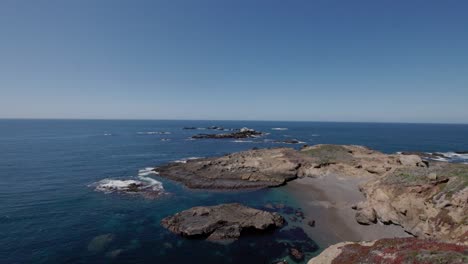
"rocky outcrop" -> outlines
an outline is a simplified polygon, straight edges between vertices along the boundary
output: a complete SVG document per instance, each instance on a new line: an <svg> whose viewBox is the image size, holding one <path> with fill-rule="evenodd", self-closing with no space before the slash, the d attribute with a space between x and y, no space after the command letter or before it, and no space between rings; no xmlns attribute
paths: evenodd
<svg viewBox="0 0 468 264"><path fill-rule="evenodd" d="M191 188L218 189L231 189L262 188L282 185L287 181L296 178L297 170L300 165L297 161L291 158L295 153L294 149L279 148L275 149L267 149L251 150L232 154L217 158L210 158L190 160L185 163L178 163L170 164L156 168L161 176L178 181Z"/></svg>
<svg viewBox="0 0 468 264"><path fill-rule="evenodd" d="M468 244L468 166L463 164L437 163L431 163L431 167L421 168L402 167L385 176L372 179L360 188L367 200L357 205L356 219L359 223L368 224L379 222L386 224L395 224L400 225L409 233L421 238L429 238L449 242L463 243Z"/></svg>
<svg viewBox="0 0 468 264"><path fill-rule="evenodd" d="M191 188L224 189L260 188L279 186L297 177L318 177L330 174L361 177L362 176L381 176L401 167L419 167L423 168L428 165L417 155L388 155L360 146L317 145L310 147L306 147L298 151L288 148L256 149L232 154L221 157L193 160L183 164L170 164L159 167L157 170L161 176L180 182Z"/></svg>
<svg viewBox="0 0 468 264"><path fill-rule="evenodd" d="M308 264L352 264L356 263L369 264L377 263L386 264L415 263L445 263L447 264L466 263L468 247L460 245L444 243L429 240L425 240L413 238L396 238L392 239L383 239L371 242L345 242L334 245L326 249L319 255L308 262Z"/></svg>
<svg viewBox="0 0 468 264"><path fill-rule="evenodd" d="M261 232L283 226L284 220L278 213L272 213L244 206L236 203L225 204L214 206L205 206L195 207L165 218L161 222L162 226L174 233L185 237L204 238L211 240L229 240L239 238L243 232Z"/></svg>
<svg viewBox="0 0 468 264"><path fill-rule="evenodd" d="M261 136L265 133L257 131L256 131L252 129L246 128L245 127L231 133L213 134L198 134L191 137L194 139L232 139L253 138Z"/></svg>
<svg viewBox="0 0 468 264"><path fill-rule="evenodd" d="M359 187L367 200L355 205L357 222L367 225L377 223L401 225L409 233L421 238L428 238L451 242L468 243L467 201L468 197L468 166L464 164L454 164L422 160L419 155L393 154L389 155L361 146L318 145L305 147L298 151L288 148L258 149L235 153L221 157L195 160L182 164L168 164L157 169L161 176L181 182L191 188L226 189L259 188L279 186L297 177L324 177L330 174L346 177L363 177L370 180Z"/></svg>

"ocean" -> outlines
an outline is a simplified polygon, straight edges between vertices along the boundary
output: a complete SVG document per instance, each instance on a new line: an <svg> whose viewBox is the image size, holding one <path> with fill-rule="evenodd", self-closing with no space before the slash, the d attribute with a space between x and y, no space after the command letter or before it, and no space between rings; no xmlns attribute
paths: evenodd
<svg viewBox="0 0 468 264"><path fill-rule="evenodd" d="M270 263L287 257L290 246L302 247L309 257L317 254L324 248L302 232L299 225L292 223L280 230L262 235L249 235L234 242L223 244L177 237L160 226L160 220L181 210L200 205L212 205L228 202L238 202L261 209L268 203L279 203L295 208L300 206L282 187L263 190L230 192L191 190L153 174L148 174L146 168L193 157L208 157L255 148L285 146L298 148L304 144L352 144L363 145L387 153L402 151L443 152L454 162L468 162L468 155L461 152L468 151L468 125L371 123L232 121L157 121L105 120L0 120L0 263ZM154 200L140 196L96 191L96 184L105 180L142 180L142 176L161 184L166 194ZM239 128L246 127L269 133L259 138L241 140L223 139L205 139L191 140L190 136L199 133L222 133L222 131L193 129L185 131L184 127L206 128L210 126L220 126L226 128ZM274 141L297 139L301 144L289 145Z"/></svg>

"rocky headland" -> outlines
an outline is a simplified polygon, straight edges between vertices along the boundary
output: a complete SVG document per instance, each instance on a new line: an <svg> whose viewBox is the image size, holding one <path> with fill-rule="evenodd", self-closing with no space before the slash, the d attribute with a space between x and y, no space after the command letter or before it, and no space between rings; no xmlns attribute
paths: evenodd
<svg viewBox="0 0 468 264"><path fill-rule="evenodd" d="M336 230L340 229L340 225L352 226L356 230L372 229L372 226L400 226L403 230L417 239L421 250L425 250L426 241L438 241L439 245L454 245L463 247L466 253L468 242L468 213L467 209L468 193L468 165L433 161L427 156L414 153L385 154L362 146L346 145L316 145L306 146L299 150L287 148L255 149L231 154L220 157L193 160L183 164L169 164L156 168L161 176L180 182L190 188L213 189L237 189L273 187L283 185L287 182L298 178L311 180L309 184L303 185L300 189L304 199L312 199L308 203L336 209L338 216L342 210L354 215L354 224L349 224L350 218L342 214L343 223L336 223ZM373 243L391 249L392 239L399 243L401 238L391 238L383 243ZM360 199L347 199L346 192L361 192ZM320 192L325 200L316 201L314 196L306 196L310 193ZM342 200L330 198L329 193L334 193ZM331 260L327 262L310 262L313 263L344 263ZM386 234L373 238L393 237ZM405 263L388 261L383 263Z"/></svg>
<svg viewBox="0 0 468 264"><path fill-rule="evenodd" d="M200 238L204 238L215 241L236 239L240 237L242 233L263 232L280 227L285 223L283 217L276 213L269 212L247 207L237 203L231 204L225 204L214 206L204 206L194 207L165 218L161 222L162 226L174 233L185 237Z"/></svg>

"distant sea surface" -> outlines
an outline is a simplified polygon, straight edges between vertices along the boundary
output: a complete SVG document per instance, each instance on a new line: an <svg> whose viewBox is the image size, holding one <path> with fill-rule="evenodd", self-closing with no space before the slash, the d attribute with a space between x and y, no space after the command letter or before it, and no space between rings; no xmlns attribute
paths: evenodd
<svg viewBox="0 0 468 264"><path fill-rule="evenodd" d="M217 192L189 190L176 183L161 178L156 175L147 175L162 183L167 194L158 199L146 199L140 196L102 193L95 190L95 184L104 179L137 179L146 168L192 157L209 157L254 148L285 146L297 148L304 144L359 144L387 153L402 151L441 152L450 154L459 162L468 162L467 155L453 153L468 150L468 125L363 123L218 121L40 120L0 120L0 263L270 263L287 255L285 244L272 244L272 240L292 241L294 236L277 233L243 238L231 244L219 244L198 240L180 238L163 229L159 223L162 218L193 206L210 205L227 202L239 202L259 208L268 203L283 203L294 207L295 201L281 188L243 192ZM199 133L228 133L223 131L209 130L184 130L183 127L205 128L211 126L220 126L226 128L239 128L246 127L269 133L264 137L241 140L215 140L211 139L189 140L190 136ZM296 145L278 144L274 140L296 139L305 143ZM308 255L315 255L322 250L321 244Z"/></svg>

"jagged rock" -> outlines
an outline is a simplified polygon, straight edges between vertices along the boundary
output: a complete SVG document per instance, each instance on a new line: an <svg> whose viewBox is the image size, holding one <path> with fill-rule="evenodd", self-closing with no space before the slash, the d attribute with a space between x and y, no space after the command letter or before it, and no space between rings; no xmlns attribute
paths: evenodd
<svg viewBox="0 0 468 264"><path fill-rule="evenodd" d="M276 213L272 213L244 206L236 202L231 204L224 204L215 206L195 207L165 218L161 222L162 226L174 233L180 235L187 237L201 237L210 240L227 240L240 238L243 230L251 232L259 232L268 230L274 228L281 227L284 223L283 217Z"/></svg>
<svg viewBox="0 0 468 264"><path fill-rule="evenodd" d="M367 208L362 208L357 210L355 217L357 222L364 225L368 225L371 224L376 223L377 219L375 210L372 208L365 207Z"/></svg>
<svg viewBox="0 0 468 264"><path fill-rule="evenodd" d="M315 220L310 220L306 223L311 227L315 227Z"/></svg>

